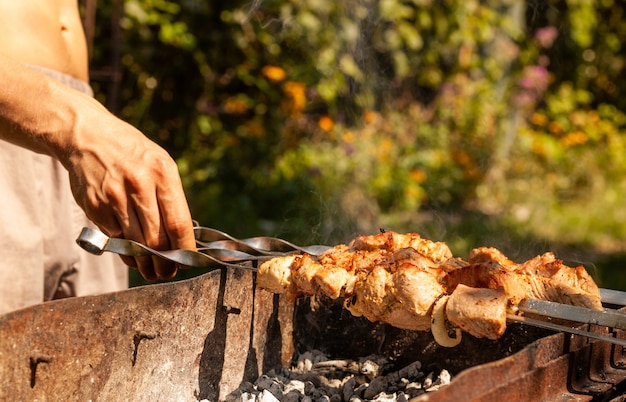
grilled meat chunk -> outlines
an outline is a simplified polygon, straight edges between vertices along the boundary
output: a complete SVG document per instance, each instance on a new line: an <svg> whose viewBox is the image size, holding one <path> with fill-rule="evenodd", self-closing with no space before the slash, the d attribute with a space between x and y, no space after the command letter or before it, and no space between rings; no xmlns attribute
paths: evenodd
<svg viewBox="0 0 626 402"><path fill-rule="evenodd" d="M425 261L421 259L400 259L393 264L374 266L372 270L363 275L361 280L357 280L354 287L354 295L345 302L344 306L355 316L364 316L371 321L382 321L402 329L419 330L428 330L430 326L430 312L433 302L445 291L437 280L437 270L427 265L420 265Z"/></svg>
<svg viewBox="0 0 626 402"><path fill-rule="evenodd" d="M498 251L492 248L482 248L471 252L468 266L449 272L444 281L446 287L449 291L453 291L459 283L474 287L496 289L502 287L509 298L510 305L516 305L525 298L532 298L579 306L598 310L602 308L598 287L590 276L582 266L574 268L566 266L551 253L545 253L521 264L517 264L509 260Z"/></svg>
<svg viewBox="0 0 626 402"><path fill-rule="evenodd" d="M359 236L354 239L350 245L350 250L385 250L393 252L408 248L412 248L422 255L429 258L435 262L440 263L444 262L452 257L452 253L446 244L441 242L433 242L427 239L422 238L419 234L414 233L404 234L399 234L395 232L385 232L376 235L366 236Z"/></svg>
<svg viewBox="0 0 626 402"><path fill-rule="evenodd" d="M404 234L386 232L375 235L357 237L348 245L339 245L315 257L307 254L274 258L262 264L258 272L258 286L275 293L285 293L290 302L303 295L324 295L333 299L344 298L344 307L356 316L363 316L372 321L381 321L403 329L437 331L436 339L447 346L457 345L461 337L448 338L443 324L448 322L477 337L497 339L505 332L507 311L515 313L515 306L528 297L596 309L602 309L598 287L582 266L572 268L565 265L551 253L546 253L518 265L495 248L482 247L472 250L467 262L453 256L446 244L425 239L414 233Z"/></svg>
<svg viewBox="0 0 626 402"><path fill-rule="evenodd" d="M411 322L403 325L400 323L389 323L397 327L407 329L428 330L430 326L430 312L433 304L437 298L445 292L445 290L437 279L436 272L425 268L408 260L401 263L393 276L393 284L397 299L400 301L402 308L412 314L414 318Z"/></svg>
<svg viewBox="0 0 626 402"><path fill-rule="evenodd" d="M448 300L446 308L446 315L451 324L472 335L479 338L486 338L495 340L504 334L506 327L506 319L508 303L508 299L503 288L494 289L478 288L474 288L460 284L456 288L452 293Z"/></svg>
<svg viewBox="0 0 626 402"><path fill-rule="evenodd" d="M295 286L295 290L297 294L314 295L318 292L318 286L315 279L317 273L323 266L313 257L307 254L303 254L295 259L292 264L292 280Z"/></svg>
<svg viewBox="0 0 626 402"><path fill-rule="evenodd" d="M271 259L260 266L257 273L257 285L261 288L265 289L270 292L279 294L286 293L292 286L292 266L295 259L300 258L299 256L285 256Z"/></svg>

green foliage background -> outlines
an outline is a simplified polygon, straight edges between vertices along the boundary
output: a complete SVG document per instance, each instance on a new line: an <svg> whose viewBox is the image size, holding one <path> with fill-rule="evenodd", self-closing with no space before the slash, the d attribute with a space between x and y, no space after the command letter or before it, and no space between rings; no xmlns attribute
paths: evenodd
<svg viewBox="0 0 626 402"><path fill-rule="evenodd" d="M464 258L471 248L482 245L498 246L515 261L551 249L568 263L585 264L601 283L614 288L626 288L622 259L625 244L626 144L625 50L626 22L623 3L611 0L482 1L474 0L345 0L333 3L319 0L213 1L125 0L123 13L122 76L118 114L169 150L179 164L194 218L204 226L216 227L239 237L262 235L280 236L301 244L347 242L354 234L373 233L381 229L417 232L432 239L449 242L456 254ZM92 61L94 70L111 65L111 5L99 1L97 33ZM99 97L105 103L109 80L93 81Z"/></svg>

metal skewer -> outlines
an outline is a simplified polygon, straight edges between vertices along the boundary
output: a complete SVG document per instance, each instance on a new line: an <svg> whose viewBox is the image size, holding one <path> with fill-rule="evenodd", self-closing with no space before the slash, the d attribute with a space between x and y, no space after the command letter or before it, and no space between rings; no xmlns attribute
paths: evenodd
<svg viewBox="0 0 626 402"><path fill-rule="evenodd" d="M599 334L588 331L557 324L548 321L544 321L527 317L511 314L507 314L507 321L521 323L541 328L582 336L589 338L592 338L626 347L626 340Z"/></svg>
<svg viewBox="0 0 626 402"><path fill-rule="evenodd" d="M626 292L610 289L600 288L600 292L601 298L603 303L621 306L626 306Z"/></svg>
<svg viewBox="0 0 626 402"><path fill-rule="evenodd" d="M89 228L83 228L77 242L81 247L92 254L99 255L106 251L125 256L156 256L180 265L192 267L206 268L210 270L217 269L226 266L230 267L257 270L254 266L245 263L268 258L265 256L252 255L242 251L224 248L200 248L196 251L188 250L178 250L158 251L131 240L108 237L97 229Z"/></svg>
<svg viewBox="0 0 626 402"><path fill-rule="evenodd" d="M218 230L200 227L194 228L199 251L183 250L158 251L131 240L109 237L96 229L85 227L76 241L84 249L93 254L99 255L106 251L126 256L157 256L183 266L205 268L211 270L226 267L240 268L256 270L255 266L249 262L261 261L278 256L305 253L317 255L331 247L325 246L300 247L281 239L266 237L258 237L240 240ZM553 319L561 319L578 323L599 325L605 327L626 330L626 314L612 309L597 310L541 300L525 299L517 306L519 312L537 315L546 319L541 320L514 314L507 314L507 321L521 323L538 327L592 338L626 346L626 340L620 339L550 322ZM602 301L608 304L626 306L626 293L609 289L600 289Z"/></svg>

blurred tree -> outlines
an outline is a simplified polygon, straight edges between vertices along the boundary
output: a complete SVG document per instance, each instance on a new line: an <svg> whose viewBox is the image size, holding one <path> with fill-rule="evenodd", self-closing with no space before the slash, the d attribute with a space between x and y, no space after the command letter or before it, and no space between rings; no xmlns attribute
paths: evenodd
<svg viewBox="0 0 626 402"><path fill-rule="evenodd" d="M624 74L625 6L612 0L483 1L473 0L347 0L335 3L312 0L205 2L194 0L127 0L118 26L114 3L98 2L93 58L94 85L101 99L120 103L119 114L165 146L178 161L196 220L242 236L269 233L307 242L344 240L356 232L367 232L389 224L404 231L422 211L478 211L533 226L539 234L562 213L563 205L587 202L589 192L607 203L626 192L625 125ZM586 232L564 230L572 240L586 239ZM605 232L608 222L600 211L594 219ZM123 38L114 33L121 26ZM121 43L121 56L114 53Z"/></svg>

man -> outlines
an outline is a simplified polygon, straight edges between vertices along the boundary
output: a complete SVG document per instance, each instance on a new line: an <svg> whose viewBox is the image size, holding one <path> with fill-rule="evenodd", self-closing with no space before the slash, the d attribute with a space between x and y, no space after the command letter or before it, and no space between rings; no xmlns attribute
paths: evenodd
<svg viewBox="0 0 626 402"><path fill-rule="evenodd" d="M125 273L118 257L107 253L102 256L91 256L74 244L82 226L89 225L88 218L107 235L135 240L155 249L195 249L191 218L176 165L166 151L146 138L141 132L115 117L90 96L86 43L76 0L0 0L0 271L0 313L55 298L117 290L127 286ZM137 268L146 279L170 278L176 274L176 266L147 256L123 261Z"/></svg>

